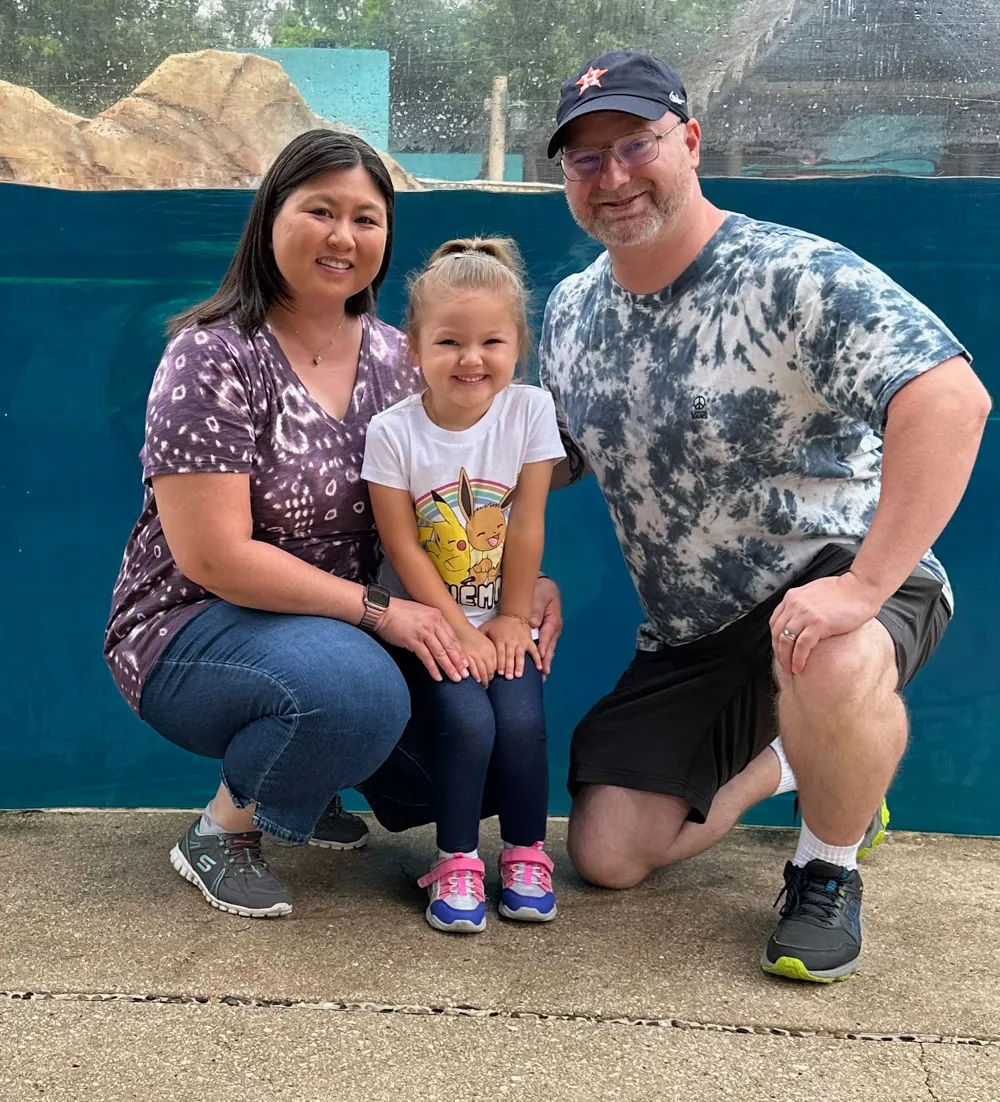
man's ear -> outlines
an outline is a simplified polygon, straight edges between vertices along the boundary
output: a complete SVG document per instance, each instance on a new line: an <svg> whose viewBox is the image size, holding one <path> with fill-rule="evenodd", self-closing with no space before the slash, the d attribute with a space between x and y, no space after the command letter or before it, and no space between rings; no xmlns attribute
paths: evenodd
<svg viewBox="0 0 1000 1102"><path fill-rule="evenodd" d="M689 152L689 156L692 168L698 168L700 163L700 147L702 138L702 134L699 123L695 119L691 119L685 126L684 140Z"/></svg>

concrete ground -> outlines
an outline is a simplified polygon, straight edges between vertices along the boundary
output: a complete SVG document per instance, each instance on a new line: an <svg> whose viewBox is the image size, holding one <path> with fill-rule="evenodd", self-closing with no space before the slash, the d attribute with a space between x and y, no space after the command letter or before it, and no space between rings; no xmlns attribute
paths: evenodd
<svg viewBox="0 0 1000 1102"><path fill-rule="evenodd" d="M531 927L491 919L486 934L463 938L436 933L422 919L423 895L414 885L433 849L428 831L395 838L376 829L367 849L351 853L271 847L272 864L296 894L292 916L262 922L214 912L169 866L168 851L191 817L185 813L32 813L0 815L0 862L7 884L0 928L0 1102L30 1099L201 1102L353 1102L529 1099L533 1102L613 1099L617 1102L756 1100L996 1102L1000 1099L1000 840L895 833L864 863L866 936L862 970L850 982L829 986L802 985L764 975L757 961L777 916L771 907L795 836L789 830L741 829L710 854L662 873L634 892L612 894L587 887L573 874L564 852L565 823L551 824L561 918L551 926ZM489 869L499 844L495 829L486 828L481 848Z"/></svg>

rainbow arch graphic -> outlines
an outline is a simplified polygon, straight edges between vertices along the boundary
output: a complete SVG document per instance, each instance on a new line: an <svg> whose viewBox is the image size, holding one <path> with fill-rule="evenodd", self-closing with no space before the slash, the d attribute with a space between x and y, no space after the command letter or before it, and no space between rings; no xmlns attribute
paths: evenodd
<svg viewBox="0 0 1000 1102"><path fill-rule="evenodd" d="M436 493L447 502L460 520L465 516L459 504L459 482L455 481L427 492L415 501L414 508L418 517L429 522L443 520L436 503L432 497L432 493ZM476 508L487 505L498 505L510 488L502 483L490 480L469 478Z"/></svg>

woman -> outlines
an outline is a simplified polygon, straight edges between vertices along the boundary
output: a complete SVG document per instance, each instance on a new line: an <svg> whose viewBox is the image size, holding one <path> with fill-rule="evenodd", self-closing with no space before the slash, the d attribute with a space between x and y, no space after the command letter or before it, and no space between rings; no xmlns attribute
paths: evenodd
<svg viewBox="0 0 1000 1102"><path fill-rule="evenodd" d="M173 866L221 910L252 917L289 914L292 900L261 854L261 831L291 843L309 842L332 799L332 811L315 840L340 845L354 824L337 816L336 792L351 785L363 790L381 822L395 831L430 820L427 754L419 724L410 725L407 685L383 643L413 652L436 679L468 676L455 636L438 610L395 598L371 584L380 555L367 490L360 478L366 428L373 415L413 392L419 383L402 334L374 318L377 293L389 267L395 194L379 154L354 135L317 130L298 136L278 155L255 197L238 249L217 294L178 318L150 390L143 455L145 502L125 552L106 635L105 654L119 689L139 716L176 745L223 761L220 789L170 853ZM551 582L539 580L535 600L549 652L559 631L558 597Z"/></svg>

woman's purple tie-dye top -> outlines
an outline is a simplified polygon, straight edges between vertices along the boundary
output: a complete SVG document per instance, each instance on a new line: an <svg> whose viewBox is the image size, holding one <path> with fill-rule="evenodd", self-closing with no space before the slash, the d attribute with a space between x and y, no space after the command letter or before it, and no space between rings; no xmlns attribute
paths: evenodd
<svg viewBox="0 0 1000 1102"><path fill-rule="evenodd" d="M178 571L163 535L150 482L157 475L211 471L249 473L253 535L337 576L360 581L372 580L378 564L378 545L367 487L360 477L367 426L373 416L418 389L419 376L410 361L404 335L392 327L365 316L356 381L350 404L342 422L334 419L319 406L296 375L267 327L245 339L231 322L184 330L168 345L154 378L148 401L142 464L146 487L143 509L126 547L105 639L105 656L120 691L138 713L145 677L168 642L213 596Z"/></svg>

